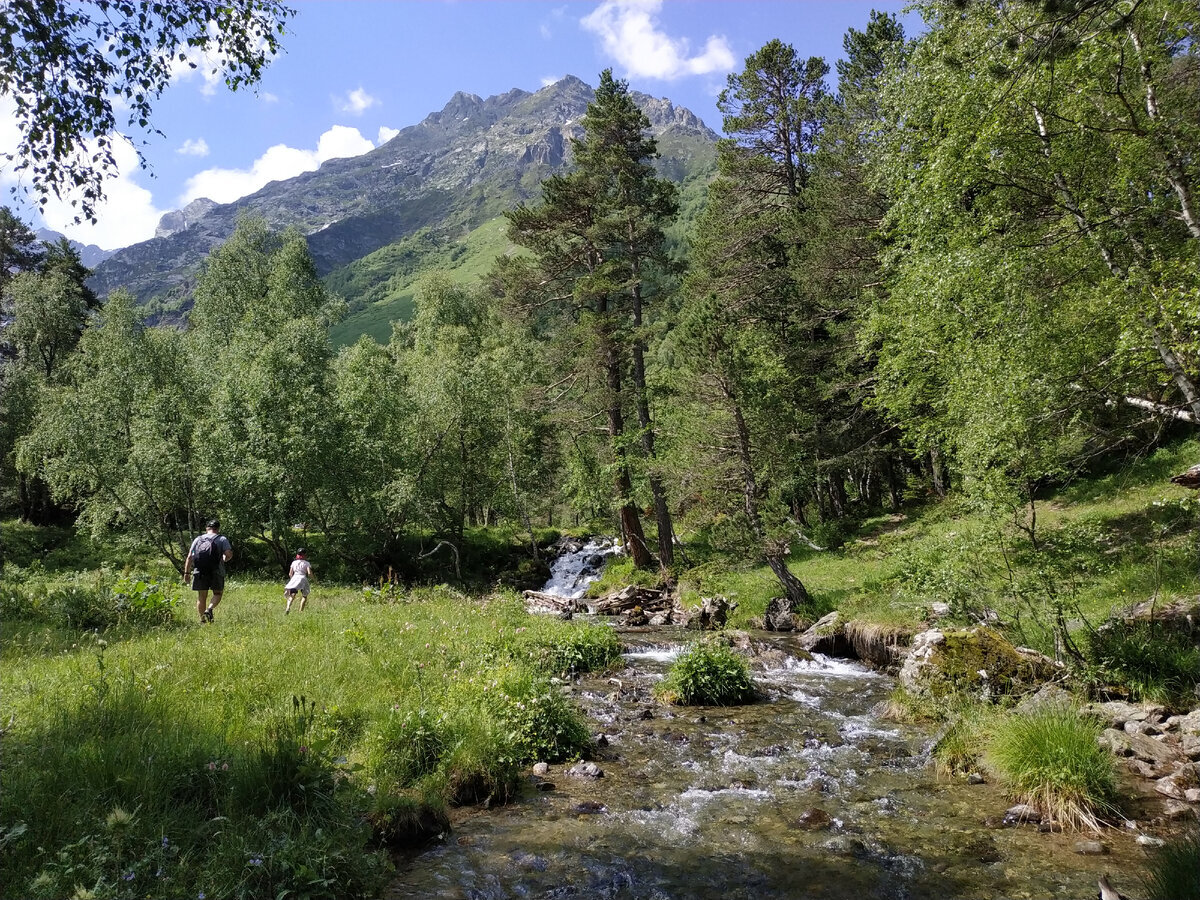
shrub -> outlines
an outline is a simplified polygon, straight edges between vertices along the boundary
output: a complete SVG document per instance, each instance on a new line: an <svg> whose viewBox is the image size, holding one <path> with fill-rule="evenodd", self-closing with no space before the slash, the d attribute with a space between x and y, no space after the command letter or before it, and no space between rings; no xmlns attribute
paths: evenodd
<svg viewBox="0 0 1200 900"><path fill-rule="evenodd" d="M1115 620L1099 630L1089 633L1087 640L1091 679L1101 684L1115 684L1127 689L1132 697L1182 707L1195 698L1193 692L1200 679L1200 650L1188 635L1160 624L1143 621L1128 623Z"/></svg>
<svg viewBox="0 0 1200 900"><path fill-rule="evenodd" d="M591 625L561 625L555 620L546 622L547 627L524 631L514 639L502 643L501 647L513 658L527 661L544 674L564 677L574 674L601 670L619 657L621 652L621 643L615 631L610 627Z"/></svg>
<svg viewBox="0 0 1200 900"><path fill-rule="evenodd" d="M521 668L504 670L486 701L506 733L507 753L517 765L538 761L555 762L578 757L586 752L590 745L590 736L582 716L546 675Z"/></svg>
<svg viewBox="0 0 1200 900"><path fill-rule="evenodd" d="M1170 841L1154 853L1144 880L1148 900L1192 900L1200 895L1200 829L1192 827L1188 832Z"/></svg>
<svg viewBox="0 0 1200 900"><path fill-rule="evenodd" d="M424 705L414 709L393 709L374 738L370 752L370 769L375 778L380 781L385 791L392 787L407 788L436 771L448 746L448 729L445 716Z"/></svg>
<svg viewBox="0 0 1200 900"><path fill-rule="evenodd" d="M1097 743L1103 726L1098 720L1083 715L1071 705L1044 705L1031 711L1009 715L997 723L987 743L985 758L987 766L1006 786L1015 799L1033 806L1047 816L1069 827L1099 828L1099 814L1114 809L1116 786L1113 758Z"/></svg>
<svg viewBox="0 0 1200 900"><path fill-rule="evenodd" d="M754 699L756 693L745 660L725 645L714 641L702 641L695 644L675 661L664 680L656 687L656 694L665 701L682 705L734 705L749 702Z"/></svg>

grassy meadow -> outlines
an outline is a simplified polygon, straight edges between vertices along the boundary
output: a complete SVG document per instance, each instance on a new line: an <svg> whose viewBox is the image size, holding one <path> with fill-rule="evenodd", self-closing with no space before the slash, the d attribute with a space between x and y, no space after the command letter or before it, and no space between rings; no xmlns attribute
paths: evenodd
<svg viewBox="0 0 1200 900"><path fill-rule="evenodd" d="M183 897L370 896L388 869L387 850L445 830L450 805L506 800L517 788L520 769L537 759L559 760L586 755L590 738L577 712L563 698L552 679L575 669L604 665L618 650L610 629L529 617L513 595L474 600L446 588L375 592L317 586L306 610L285 616L279 584L231 580L213 626L196 625L189 591L165 624L117 623L105 630L78 630L20 620L10 596L5 605L3 697L2 895L6 897Z"/></svg>

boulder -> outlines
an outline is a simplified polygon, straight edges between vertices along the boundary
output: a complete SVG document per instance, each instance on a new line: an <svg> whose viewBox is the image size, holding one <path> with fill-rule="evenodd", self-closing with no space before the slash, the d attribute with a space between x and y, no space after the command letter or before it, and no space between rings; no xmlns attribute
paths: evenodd
<svg viewBox="0 0 1200 900"><path fill-rule="evenodd" d="M971 693L990 698L1029 691L1055 675L1057 666L1045 656L1013 645L992 629L983 626L957 630L930 630L916 635L899 675L900 684L912 695L940 698L960 693Z"/></svg>
<svg viewBox="0 0 1200 900"><path fill-rule="evenodd" d="M1164 707L1156 704L1142 703L1134 703L1117 700L1100 703L1089 704L1084 708L1104 721L1108 726L1115 729L1123 729L1128 722L1138 723L1150 721L1161 721L1165 711Z"/></svg>
<svg viewBox="0 0 1200 900"><path fill-rule="evenodd" d="M775 597L770 600L762 619L763 630L783 632L789 632L797 630L798 622L792 603L787 597Z"/></svg>
<svg viewBox="0 0 1200 900"><path fill-rule="evenodd" d="M1160 770L1166 769L1181 760L1181 755L1176 745L1166 743L1146 735L1129 733L1110 728L1103 731L1098 740L1100 745L1118 756L1133 757L1150 763Z"/></svg>
<svg viewBox="0 0 1200 900"><path fill-rule="evenodd" d="M803 634L800 641L803 648L811 653L820 653L826 656L855 658L852 644L846 635L845 626L840 614L834 611L821 618Z"/></svg>
<svg viewBox="0 0 1200 900"><path fill-rule="evenodd" d="M688 621L686 627L693 629L706 630L718 630L724 627L730 613L738 606L723 597L702 597L700 607L692 613Z"/></svg>

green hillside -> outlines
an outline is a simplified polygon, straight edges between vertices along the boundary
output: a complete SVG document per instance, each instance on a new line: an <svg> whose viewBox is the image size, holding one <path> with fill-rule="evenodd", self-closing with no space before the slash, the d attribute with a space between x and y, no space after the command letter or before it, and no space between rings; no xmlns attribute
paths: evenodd
<svg viewBox="0 0 1200 900"><path fill-rule="evenodd" d="M380 249L333 272L325 279L328 290L348 301L350 311L347 317L331 329L331 338L335 347L347 346L365 334L384 344L389 340L393 322L412 319L414 290L423 274L435 270L446 272L456 281L463 284L473 283L487 271L496 257L515 250L506 237L507 221L499 215L456 240L440 237L427 229Z"/></svg>

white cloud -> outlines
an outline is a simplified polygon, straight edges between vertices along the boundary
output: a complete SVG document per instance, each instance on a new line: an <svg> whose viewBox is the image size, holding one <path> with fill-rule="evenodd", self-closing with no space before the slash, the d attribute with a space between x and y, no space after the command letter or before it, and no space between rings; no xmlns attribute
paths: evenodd
<svg viewBox="0 0 1200 900"><path fill-rule="evenodd" d="M599 36L604 49L632 76L671 80L691 75L699 75L731 70L736 62L725 37L713 35L708 38L702 53L691 56L689 41L683 38L675 39L661 31L656 20L663 0L605 0L594 11L580 21L583 27Z"/></svg>
<svg viewBox="0 0 1200 900"><path fill-rule="evenodd" d="M544 39L549 40L553 37L553 33L550 27L544 23L539 26L540 35Z"/></svg>
<svg viewBox="0 0 1200 900"><path fill-rule="evenodd" d="M336 100L339 111L353 115L361 115L368 109L378 104L378 100L370 95L360 86L360 87L348 93L345 98Z"/></svg>
<svg viewBox="0 0 1200 900"><path fill-rule="evenodd" d="M134 179L141 168L135 147L125 137L114 140L112 150L116 165L103 185L106 196L103 202L96 205L97 224L86 221L77 224L73 221L79 212L68 199L49 198L42 210L41 219L45 226L83 243L95 244L107 249L114 249L151 238L163 212L154 206L151 192L137 184ZM20 140L12 98L7 96L0 99L0 155L15 152ZM0 161L0 185L5 189L30 185L29 173L14 173L14 164ZM88 140L78 155L82 159L87 159L97 151L95 140ZM16 209L17 215L22 215L22 210ZM30 210L30 218L37 219Z"/></svg>
<svg viewBox="0 0 1200 900"><path fill-rule="evenodd" d="M279 103L279 97L273 93L264 91L259 94L259 98L263 103L270 104Z"/></svg>
<svg viewBox="0 0 1200 900"><path fill-rule="evenodd" d="M287 179L318 168L320 164L330 159L357 156L374 148L374 144L355 128L344 126L334 126L320 136L316 150L303 150L280 144L272 146L247 169L231 169L213 168L205 170L189 178L178 202L181 207L197 198L206 197L218 203L227 203L255 192L270 182Z"/></svg>
<svg viewBox="0 0 1200 900"><path fill-rule="evenodd" d="M194 139L188 138L176 151L176 153L187 156L205 157L209 155L210 150L205 138Z"/></svg>
<svg viewBox="0 0 1200 900"><path fill-rule="evenodd" d="M378 133L377 144L380 146L386 143L399 134L399 129L391 128L387 126L380 126Z"/></svg>
<svg viewBox="0 0 1200 900"><path fill-rule="evenodd" d="M116 249L151 238L164 211L155 207L151 192L135 182L134 177L140 168L136 150L127 139L122 138L114 142L113 151L117 166L114 175L104 183L105 198L96 208L96 225L86 221L75 223L74 219L78 212L69 202L52 197L43 208L42 217L48 227L82 243L91 243L106 249ZM88 141L88 149L94 148L94 142Z"/></svg>
<svg viewBox="0 0 1200 900"><path fill-rule="evenodd" d="M544 76L541 80L541 84L543 87L547 87L556 83L561 80L561 76Z"/></svg>

